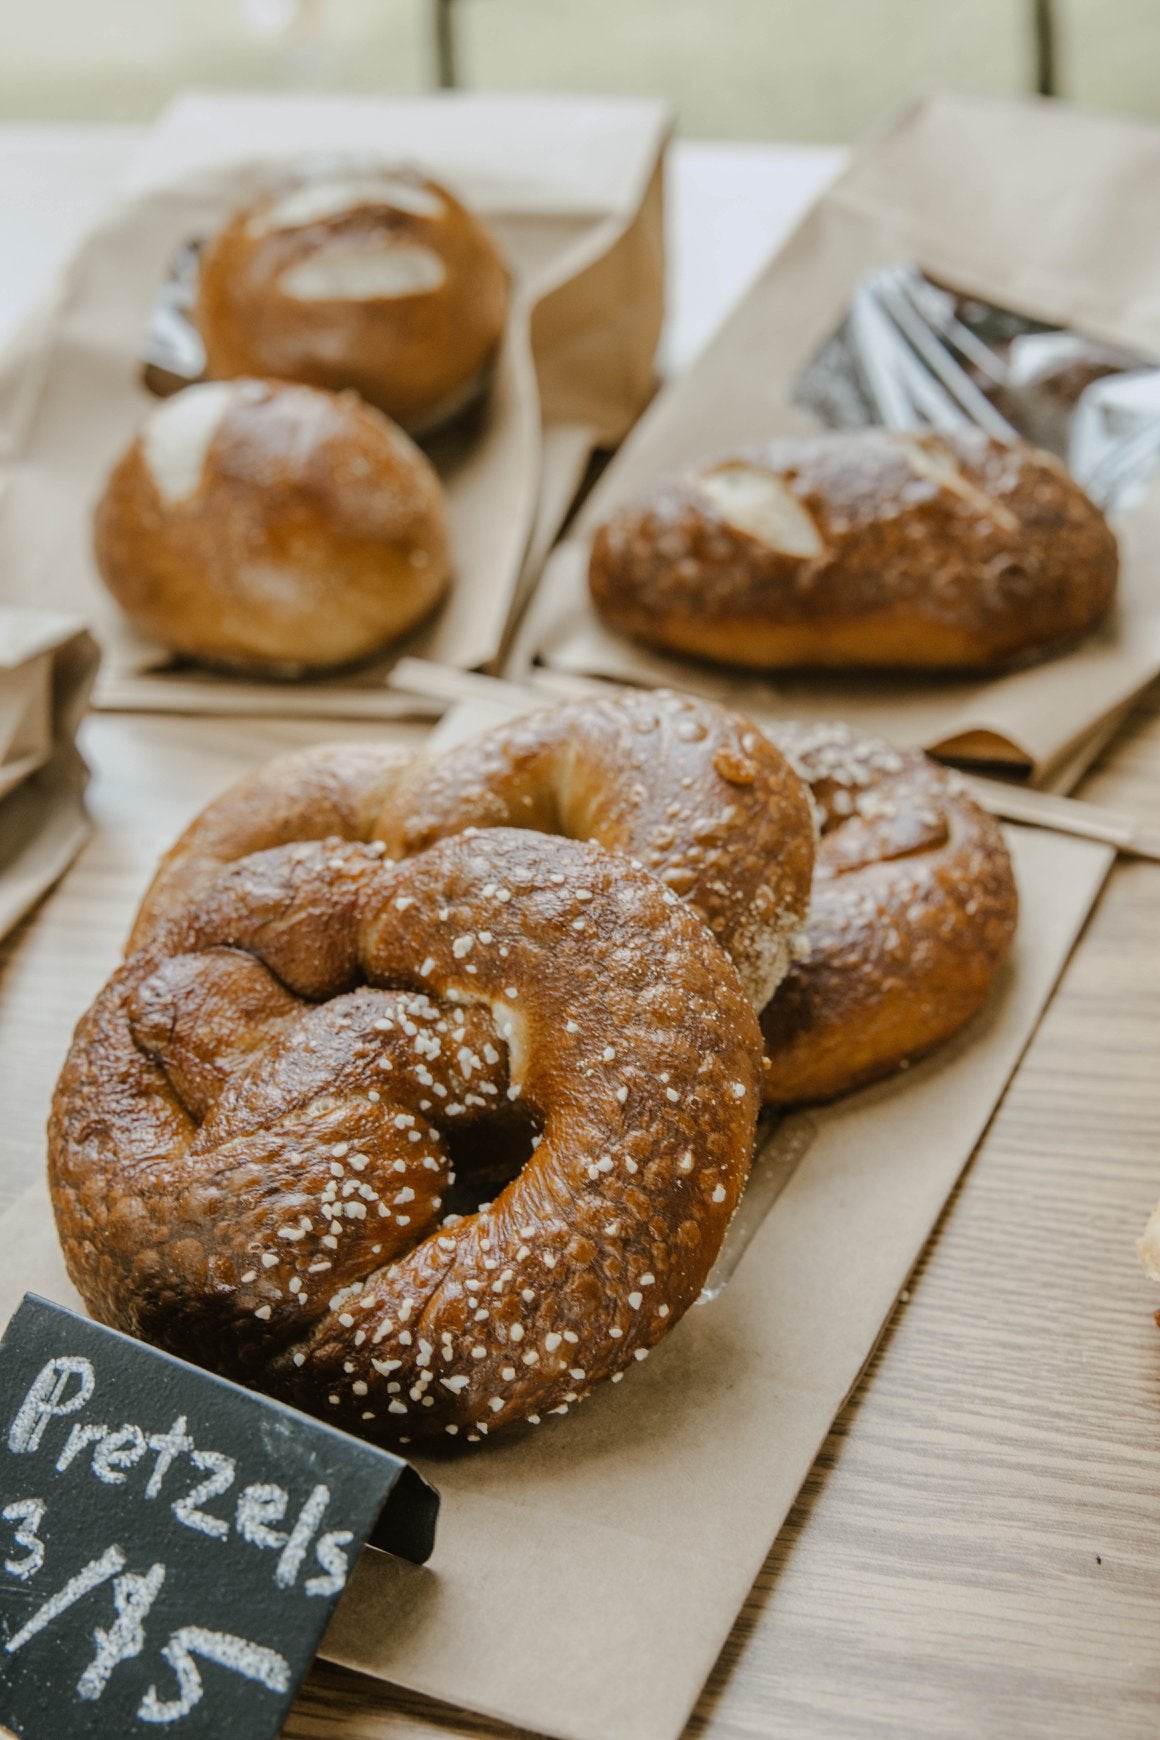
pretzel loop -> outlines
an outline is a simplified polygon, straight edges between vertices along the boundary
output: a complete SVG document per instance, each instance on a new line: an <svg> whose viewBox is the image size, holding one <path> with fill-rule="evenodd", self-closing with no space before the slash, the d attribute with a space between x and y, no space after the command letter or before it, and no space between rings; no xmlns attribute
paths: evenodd
<svg viewBox="0 0 1160 1740"><path fill-rule="evenodd" d="M562 1411L648 1350L698 1295L748 1173L759 1103L760 1030L734 969L698 920L652 877L593 845L498 828L458 835L396 866L374 845L334 841L279 847L241 861L119 971L82 1023L57 1091L50 1134L52 1188L69 1269L96 1315L384 1441L445 1432L475 1438L512 1421ZM515 1106L536 1130L534 1153L493 1202L466 1216L446 1215L457 1130L507 1115Z"/></svg>

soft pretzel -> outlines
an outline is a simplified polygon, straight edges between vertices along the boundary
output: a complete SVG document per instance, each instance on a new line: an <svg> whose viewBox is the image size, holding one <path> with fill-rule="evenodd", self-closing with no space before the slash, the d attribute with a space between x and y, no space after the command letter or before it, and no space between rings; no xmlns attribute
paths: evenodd
<svg viewBox="0 0 1160 1740"><path fill-rule="evenodd" d="M205 807L163 857L137 912L127 946L127 953L143 949L158 930L191 907L225 869L242 858L276 846L331 837L368 842L376 837L377 814L411 759L405 752L373 743L341 742L290 752L264 763Z"/></svg>
<svg viewBox="0 0 1160 1740"><path fill-rule="evenodd" d="M768 732L809 786L819 815L820 833L805 951L761 1017L770 1066L765 1078L765 1099L776 1104L829 1099L892 1072L951 1037L983 1007L1009 954L1019 905L1012 865L997 822L970 798L959 778L920 754L904 752L842 726L779 723Z"/></svg>
<svg viewBox="0 0 1160 1740"><path fill-rule="evenodd" d="M457 835L396 866L377 847L334 840L285 846L242 859L120 968L80 1024L53 1101L49 1179L69 1272L96 1317L263 1388L376 1440L483 1434L513 1422L561 1412L645 1355L698 1295L748 1174L760 1097L760 1029L735 971L702 923L653 877L595 845L500 828ZM453 1165L448 1137L515 1104L532 1120L538 1145L518 1175L476 1213L442 1218Z"/></svg>
<svg viewBox="0 0 1160 1740"><path fill-rule="evenodd" d="M338 832L348 838L381 839L393 856L402 857L469 826L513 825L590 840L638 861L695 909L730 955L755 1006L761 1007L784 976L806 918L813 856L813 823L807 791L781 755L747 720L715 704L661 692L630 691L533 713L437 755L418 757L404 770L392 752L336 746L278 760L210 807L170 852L148 894L132 936L138 947L156 921L179 908L189 886L229 857L289 839Z"/></svg>
<svg viewBox="0 0 1160 1740"><path fill-rule="evenodd" d="M1107 610L1115 593L1118 564L1116 541L1101 513L1055 458L1024 443L1006 446L976 430L944 435L865 429L777 440L716 459L662 482L613 513L594 538L588 579L595 607L613 627L642 641L683 654L757 668L844 667L986 668L1050 648L1088 631Z"/></svg>
<svg viewBox="0 0 1160 1740"><path fill-rule="evenodd" d="M390 851L400 856L469 826L518 825L590 839L639 862L691 905L730 955L755 1006L761 1007L784 977L806 917L813 858L814 828L807 793L780 753L746 719L714 703L666 692L627 691L534 712L431 758L419 758L400 779L380 812L377 826Z"/></svg>
<svg viewBox="0 0 1160 1740"><path fill-rule="evenodd" d="M930 760L839 726L771 725L764 734L714 704L632 692L530 715L442 753L411 760L372 746L334 745L276 759L208 807L166 857L138 917L130 946L139 946L232 859L264 846L336 832L349 839L384 839L398 856L462 828L514 822L585 836L641 861L698 910L736 961L761 1017L770 1060L765 1096L774 1105L831 1098L897 1070L956 1033L985 1003L1009 953L1019 905L1013 871L998 825L970 798L958 777ZM744 903L755 886L776 890L767 900L786 917L779 961L788 975L771 1003L746 952ZM793 787L780 782L764 751L768 736L810 791L821 825L808 926L800 928L810 831ZM724 747L728 770L739 747L763 775L726 793L715 759ZM702 822L720 800L737 801L730 827L710 838Z"/></svg>

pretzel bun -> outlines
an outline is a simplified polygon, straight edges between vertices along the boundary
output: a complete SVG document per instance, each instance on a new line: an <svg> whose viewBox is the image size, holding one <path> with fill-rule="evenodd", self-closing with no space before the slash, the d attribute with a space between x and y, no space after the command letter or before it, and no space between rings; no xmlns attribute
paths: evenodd
<svg viewBox="0 0 1160 1740"><path fill-rule="evenodd" d="M240 860L115 974L80 1024L55 1094L49 1134L50 1189L69 1272L94 1316L380 1441L483 1435L510 1423L565 1412L600 1382L642 1360L699 1294L748 1175L760 1102L761 1032L735 971L702 922L654 878L596 845L503 828L455 836L395 866L378 847L338 840L283 846ZM448 1138L473 1125L497 1130L516 1107L539 1139L518 1175L476 1213L446 1214L454 1173Z"/></svg>
<svg viewBox="0 0 1160 1740"><path fill-rule="evenodd" d="M814 824L806 788L778 751L746 719L710 702L659 692L632 691L536 712L439 754L419 755L405 766L394 752L339 744L276 759L204 811L162 862L132 932L135 947L183 907L226 861L262 847L337 832L347 838L377 839L399 859L470 827L519 826L593 841L640 864L691 905L730 956L755 1007L764 1003L784 976L805 925L813 861Z"/></svg>
<svg viewBox="0 0 1160 1740"><path fill-rule="evenodd" d="M1052 456L1022 443L1005 446L977 430L947 436L867 429L774 441L724 457L663 483L618 511L595 533L588 579L595 608L612 627L656 647L735 665L770 669L800 667L984 669L1060 645L1091 629L1113 602L1118 569L1117 544L1102 514Z"/></svg>
<svg viewBox="0 0 1160 1740"><path fill-rule="evenodd" d="M504 330L509 294L507 269L488 231L447 189L409 168L331 162L303 167L236 213L202 253L195 317L203 340L209 377L260 375L355 391L413 431L452 416L480 391Z"/></svg>
<svg viewBox="0 0 1160 1740"><path fill-rule="evenodd" d="M291 677L365 658L412 628L432 609L446 588L451 564L442 488L432 466L404 434L355 396L266 381L196 384L157 406L112 472L95 514L95 554L101 577L123 610L144 632L192 660L260 674Z"/></svg>
<svg viewBox="0 0 1160 1740"><path fill-rule="evenodd" d="M770 1067L765 1076L765 1099L774 1105L830 1099L895 1071L952 1036L983 1008L1009 955L1019 906L1013 870L998 823L970 798L959 779L920 754L904 752L844 727L779 723L768 733L810 788L821 825L806 945L761 1020Z"/></svg>

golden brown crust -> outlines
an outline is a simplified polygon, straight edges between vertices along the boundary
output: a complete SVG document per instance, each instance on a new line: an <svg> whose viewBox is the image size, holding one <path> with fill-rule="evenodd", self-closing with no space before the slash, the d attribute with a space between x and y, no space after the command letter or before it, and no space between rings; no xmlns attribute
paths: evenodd
<svg viewBox="0 0 1160 1740"><path fill-rule="evenodd" d="M405 752L369 743L343 742L319 745L282 755L263 764L205 807L162 858L135 917L126 952L143 950L158 932L192 906L223 871L243 857L278 846L333 837L349 841L374 841L378 814L411 759Z"/></svg>
<svg viewBox="0 0 1160 1740"><path fill-rule="evenodd" d="M286 846L242 860L117 972L80 1024L56 1092L49 1134L50 1186L68 1269L93 1315L382 1441L485 1432L569 1406L646 1354L698 1295L749 1171L760 1095L760 1030L735 972L704 926L653 878L597 846L498 828L458 835L394 866L377 847L337 841ZM535 1122L541 1141L518 1176L479 1213L439 1220L452 1169L446 1135L518 1099Z"/></svg>
<svg viewBox="0 0 1160 1740"><path fill-rule="evenodd" d="M778 724L759 734L747 721L711 703L659 693L627 692L532 714L437 755L406 758L368 745L334 744L275 759L207 808L168 853L142 905L129 946L142 947L231 861L264 847L329 835L381 843L399 857L467 828L518 825L591 839L640 863L691 904L731 954L756 1007L768 1002L761 983L772 962L789 976L762 1017L772 1060L766 1098L775 1103L829 1098L890 1072L950 1037L982 1007L1009 952L1018 907L1013 873L998 825L972 802L956 779L929 760L839 727ZM800 783L787 779L767 736L810 790L824 827L810 896L813 832ZM747 924L743 907L764 887L760 925ZM807 898L811 900L804 940L799 932Z"/></svg>
<svg viewBox="0 0 1160 1740"><path fill-rule="evenodd" d="M644 642L689 655L757 668L838 667L986 668L1050 648L1088 631L1106 611L1114 595L1118 565L1115 539L1102 515L1054 458L1024 444L1006 447L976 430L946 436L865 430L772 441L666 481L613 515L595 534L588 577L594 605L611 626Z"/></svg>
<svg viewBox="0 0 1160 1740"><path fill-rule="evenodd" d="M998 824L971 799L956 776L924 757L854 733L846 727L780 723L767 731L811 788L821 824L805 957L794 965L761 1018L770 1064L765 1086L766 1103L783 1104L830 1099L893 1072L952 1036L983 1007L1008 956L1019 906L1013 870Z"/></svg>
<svg viewBox="0 0 1160 1740"><path fill-rule="evenodd" d="M103 580L121 607L146 633L191 659L265 674L291 676L364 658L406 632L430 612L446 588L451 566L442 487L431 465L409 439L356 397L263 381L193 387L157 408L112 472L95 514L95 554ZM179 420L208 400L212 433L203 453Z"/></svg>
<svg viewBox="0 0 1160 1740"><path fill-rule="evenodd" d="M808 795L782 756L747 719L714 703L662 691L628 691L537 711L432 757L418 757L380 810L375 830L397 857L471 826L519 826L594 841L641 864L696 910L730 956L757 1008L763 1004L783 977L806 918L813 861L814 831Z"/></svg>
<svg viewBox="0 0 1160 1740"><path fill-rule="evenodd" d="M745 718L715 704L662 691L634 691L535 712L440 753L415 756L408 764L395 752L366 745L334 744L277 758L217 800L198 816L165 857L138 913L129 947L142 947L158 923L175 915L222 866L264 847L327 836L380 841L398 859L469 827L515 826L597 842L646 868L691 905L730 955L755 1006L760 1008L784 975L805 923L813 865L814 823L806 789L778 751Z"/></svg>
<svg viewBox="0 0 1160 1740"><path fill-rule="evenodd" d="M202 253L196 315L211 378L262 375L331 388L351 388L413 431L447 418L479 387L503 335L508 303L508 273L485 225L445 188L408 168L333 169L299 172L236 213ZM420 267L411 293L372 294L376 264L388 256ZM304 271L336 274L336 294L293 294ZM301 195L322 192L322 210L301 205ZM343 269L356 273L347 294L340 293ZM327 187L337 190L337 208L325 209ZM297 202L304 222L293 220Z"/></svg>

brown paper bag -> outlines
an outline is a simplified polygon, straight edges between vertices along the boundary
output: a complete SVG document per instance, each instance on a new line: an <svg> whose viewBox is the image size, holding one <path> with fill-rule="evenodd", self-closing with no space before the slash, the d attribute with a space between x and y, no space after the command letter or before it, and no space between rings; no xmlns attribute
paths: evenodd
<svg viewBox="0 0 1160 1740"><path fill-rule="evenodd" d="M0 938L9 932L69 865L90 832L83 799L88 773L74 741L99 660L95 642L78 622L47 613L0 608Z"/></svg>
<svg viewBox="0 0 1160 1740"><path fill-rule="evenodd" d="M564 1740L675 1740L834 1417L857 1379L900 1290L1023 1051L1112 861L1110 849L1038 830L1010 831L1024 911L1010 972L983 1018L943 1051L900 1077L833 1106L788 1117L767 1140L703 1303L618 1387L607 1386L577 1413L463 1456L415 1458L444 1495L438 1542L430 1565L421 1569L366 1551L326 1636L322 1653L348 1667ZM0 1222L8 1260L0 1277L0 1322L28 1289L77 1305L64 1273L43 1184L36 1184ZM505 704L456 709L438 734L447 742L506 715ZM40 947L48 968L70 948L71 930L46 923ZM41 1047L62 1052L73 1011L61 1009ZM122 911L105 915L117 936L128 917L133 891L126 888ZM21 1020L15 1001L0 1018Z"/></svg>
<svg viewBox="0 0 1160 1740"><path fill-rule="evenodd" d="M183 667L132 631L98 582L90 555L90 517L106 473L152 401L140 382L139 362L154 297L180 244L211 231L270 170L273 159L305 150L368 151L421 163L460 191L490 222L516 277L512 313L487 403L479 414L427 443L448 489L456 563L456 581L448 601L406 647L460 668L484 666L497 657L521 594L520 577L533 539L541 559L575 492L594 443L619 440L652 392L652 358L662 312L661 161L668 120L660 104L645 101L452 96L385 100L194 97L179 103L141 152L131 196L94 231L69 267L61 291L0 367L0 556L9 600L66 609L93 622L106 654L94 704L117 708L382 716L404 705L383 681L398 651L348 676L287 685L241 682Z"/></svg>
<svg viewBox="0 0 1160 1740"><path fill-rule="evenodd" d="M604 476L551 561L522 628L506 674L518 679L536 659L560 671L692 688L743 707L757 717L843 718L856 726L947 755L1012 762L1045 783L1074 760L1089 735L1160 672L1160 477L1143 502L1117 524L1122 553L1121 601L1112 621L1067 655L992 679L930 680L825 674L762 679L651 653L603 627L589 605L585 579L591 531L610 511L665 473L739 444L815 426L790 402L793 385L845 314L853 287L872 267L912 259L930 276L999 305L1155 357L1160 355L1160 243L1153 192L1160 179L1160 129L1052 105L940 94L919 99L866 145L800 225L693 368L657 400Z"/></svg>

